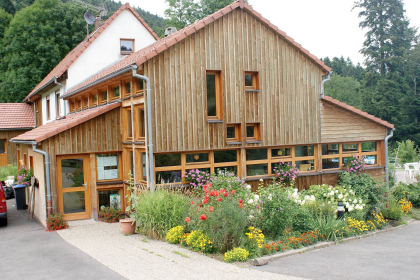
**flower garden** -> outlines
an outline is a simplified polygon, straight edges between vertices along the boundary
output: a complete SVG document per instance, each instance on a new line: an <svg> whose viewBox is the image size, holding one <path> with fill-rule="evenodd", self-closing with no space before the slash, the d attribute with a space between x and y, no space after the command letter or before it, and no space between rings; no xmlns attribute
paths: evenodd
<svg viewBox="0 0 420 280"><path fill-rule="evenodd" d="M160 189L151 194L147 192L135 198L134 211L139 232L153 238L164 239L171 244L178 244L194 251L212 255L227 262L243 261L288 250L301 248L323 241L336 241L347 237L358 236L383 228L388 225L388 219L399 220L405 215L417 215L412 206L420 206L420 195L417 186L400 184L394 187L389 198L385 197L385 187L369 175L360 173L364 169L363 162L356 158L345 167L346 171L340 173L338 186L320 185L310 186L308 190L298 191L293 187L298 171L296 167L282 163L276 166L277 176L269 183L264 185L261 179L257 192L251 192L251 186L227 171L216 174L210 174L197 170L191 170L183 175L190 183L192 191L187 194L179 190ZM343 218L337 219L337 202L343 203L345 213Z"/></svg>

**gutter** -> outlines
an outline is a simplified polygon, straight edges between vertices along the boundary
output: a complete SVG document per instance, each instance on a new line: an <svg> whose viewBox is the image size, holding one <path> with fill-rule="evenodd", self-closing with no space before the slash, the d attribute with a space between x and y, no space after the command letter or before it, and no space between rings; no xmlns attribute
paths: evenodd
<svg viewBox="0 0 420 280"><path fill-rule="evenodd" d="M147 85L146 87L147 109L147 123L146 130L148 133L148 142L147 140L148 151L149 152L145 154L148 156L149 168L148 172L147 181L148 186L150 186L151 192L154 192L155 188L154 187L154 171L153 148L153 144L152 129L151 131L152 126L152 122L151 117L152 119L151 108L152 104L151 103L151 95L150 80L148 77L137 74L136 70L138 66L132 65L134 66L131 66L133 77L135 77L142 80L145 80Z"/></svg>
<svg viewBox="0 0 420 280"><path fill-rule="evenodd" d="M30 97L28 97L28 102L32 103L34 107L34 127L32 128L36 128L37 127L36 123L37 125L36 109L36 103L30 100Z"/></svg>
<svg viewBox="0 0 420 280"><path fill-rule="evenodd" d="M55 76L53 78L37 90L35 91L22 101L25 101L27 98L29 101L29 98L35 95L44 89L48 86L52 84L52 83L59 77Z"/></svg>
<svg viewBox="0 0 420 280"><path fill-rule="evenodd" d="M55 78L54 83L60 86L64 89L65 87L64 85L58 82L57 83L57 78ZM64 100L64 117L66 114L66 105ZM60 105L61 104L57 104L55 105L59 107ZM60 117L62 116L57 116ZM60 95L61 97L61 94Z"/></svg>
<svg viewBox="0 0 420 280"><path fill-rule="evenodd" d="M390 134L386 136L384 142L385 140L385 173L386 189L386 193L387 203L386 208L389 209L389 199L388 201L389 195L389 171L388 152L388 141L392 136L393 138L393 133L395 129L394 127L390 132Z"/></svg>
<svg viewBox="0 0 420 280"><path fill-rule="evenodd" d="M324 99L324 83L328 82L329 80L330 82L331 73L332 75L333 71L330 71L328 74L327 78L323 80L322 79L321 90L321 99Z"/></svg>
<svg viewBox="0 0 420 280"><path fill-rule="evenodd" d="M47 217L51 215L52 213L52 201L51 194L50 173L50 162L48 153L42 150L37 149L37 143L36 141L22 140L11 140L9 141L17 144L21 144L32 145L33 150L34 152L42 154L45 158L45 170L47 190Z"/></svg>
<svg viewBox="0 0 420 280"><path fill-rule="evenodd" d="M99 79L92 83L90 83L72 92L66 94L60 97L62 99L73 96L74 95L84 90L93 86L101 83L104 81L114 77L118 76L127 72L131 71L134 65L129 65L117 71L103 77Z"/></svg>

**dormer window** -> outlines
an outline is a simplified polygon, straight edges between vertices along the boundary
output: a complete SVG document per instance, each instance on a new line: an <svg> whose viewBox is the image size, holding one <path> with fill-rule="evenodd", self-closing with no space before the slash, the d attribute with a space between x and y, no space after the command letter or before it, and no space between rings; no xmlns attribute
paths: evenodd
<svg viewBox="0 0 420 280"><path fill-rule="evenodd" d="M130 54L134 52L134 39L120 39L120 53L123 54Z"/></svg>

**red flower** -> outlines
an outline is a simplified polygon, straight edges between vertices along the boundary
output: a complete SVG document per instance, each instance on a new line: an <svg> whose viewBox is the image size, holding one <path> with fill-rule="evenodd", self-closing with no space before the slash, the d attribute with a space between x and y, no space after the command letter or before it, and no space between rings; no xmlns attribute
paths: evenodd
<svg viewBox="0 0 420 280"><path fill-rule="evenodd" d="M243 203L243 200L241 199L240 198L239 203Z"/></svg>
<svg viewBox="0 0 420 280"><path fill-rule="evenodd" d="M192 206L194 203L193 201L190 202Z"/></svg>
<svg viewBox="0 0 420 280"><path fill-rule="evenodd" d="M240 203L239 206L239 208L242 208L243 207L243 203Z"/></svg>
<svg viewBox="0 0 420 280"><path fill-rule="evenodd" d="M225 192L224 195L226 197L229 195Z"/></svg>
<svg viewBox="0 0 420 280"><path fill-rule="evenodd" d="M220 189L221 194L222 193L225 193L227 191L224 189Z"/></svg>
<svg viewBox="0 0 420 280"><path fill-rule="evenodd" d="M213 191L211 191L210 194L210 196L215 196L215 192Z"/></svg>
<svg viewBox="0 0 420 280"><path fill-rule="evenodd" d="M218 203L219 202L222 201L222 198L217 198Z"/></svg>
<svg viewBox="0 0 420 280"><path fill-rule="evenodd" d="M209 188L213 185L210 183L206 183L204 186L204 187Z"/></svg>
<svg viewBox="0 0 420 280"><path fill-rule="evenodd" d="M205 204L209 202L209 201L206 197L202 202Z"/></svg>
<svg viewBox="0 0 420 280"><path fill-rule="evenodd" d="M218 197L219 196L219 192L217 191L215 191L215 196Z"/></svg>
<svg viewBox="0 0 420 280"><path fill-rule="evenodd" d="M258 211L260 208L260 206L258 204L257 207Z"/></svg>
<svg viewBox="0 0 420 280"><path fill-rule="evenodd" d="M214 207L212 206L210 206L209 211L212 212L214 211Z"/></svg>
<svg viewBox="0 0 420 280"><path fill-rule="evenodd" d="M185 220L185 222L188 222L186 223L190 222L190 217L186 217Z"/></svg>
<svg viewBox="0 0 420 280"><path fill-rule="evenodd" d="M206 214L205 216L204 214L200 216L200 219L204 221L205 219L206 221Z"/></svg>
<svg viewBox="0 0 420 280"><path fill-rule="evenodd" d="M232 190L231 194L232 192L232 195L235 195L236 191L237 190Z"/></svg>

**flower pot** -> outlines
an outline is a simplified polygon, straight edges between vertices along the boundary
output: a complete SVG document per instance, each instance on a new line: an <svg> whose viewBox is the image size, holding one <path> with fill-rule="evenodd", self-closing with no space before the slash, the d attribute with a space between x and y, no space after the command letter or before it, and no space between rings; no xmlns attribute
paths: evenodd
<svg viewBox="0 0 420 280"><path fill-rule="evenodd" d="M125 235L129 235L134 233L136 228L136 223L134 219L132 218L124 218L126 219L121 219L120 222L122 230Z"/></svg>

